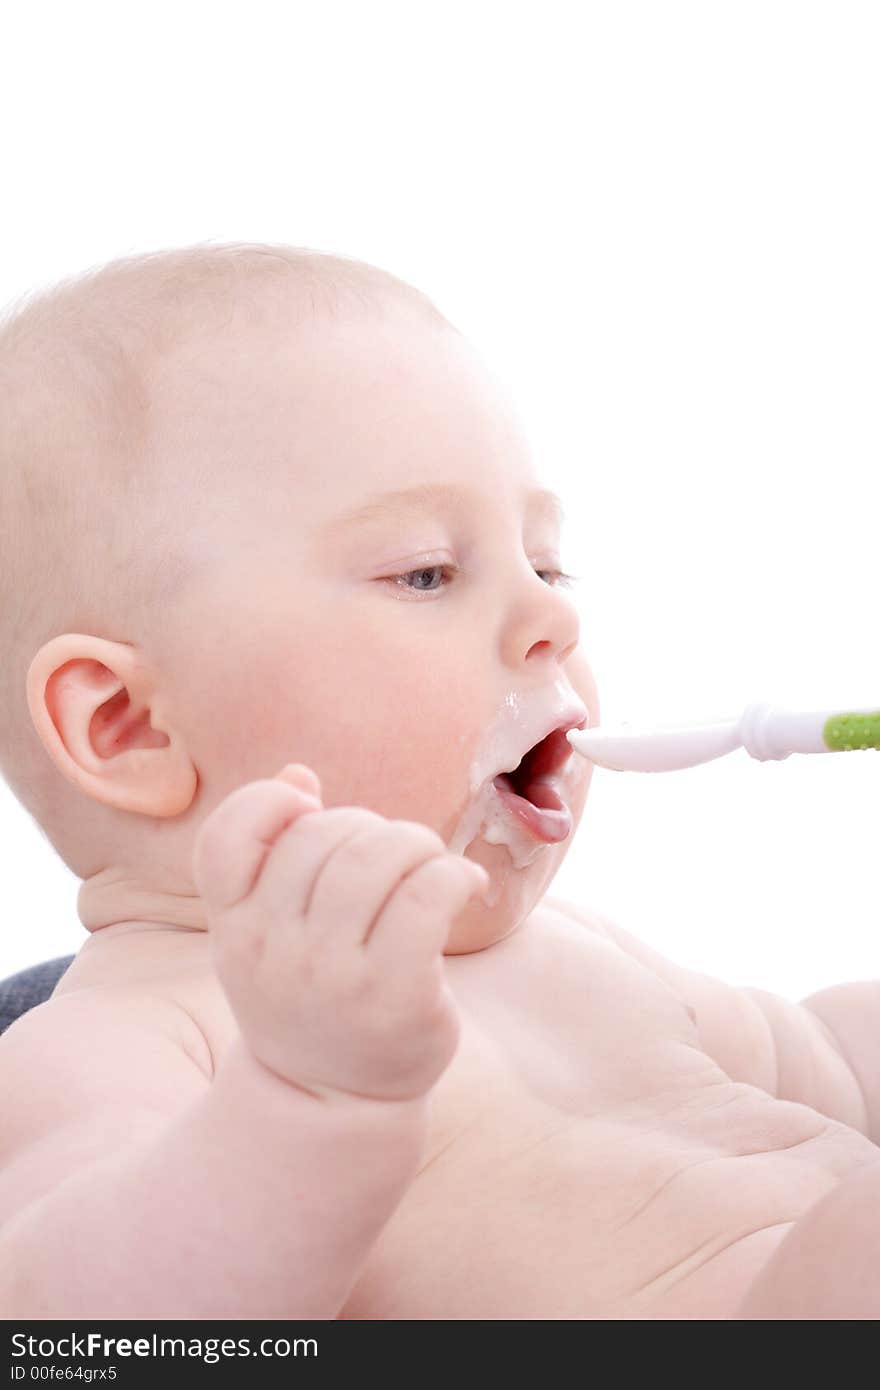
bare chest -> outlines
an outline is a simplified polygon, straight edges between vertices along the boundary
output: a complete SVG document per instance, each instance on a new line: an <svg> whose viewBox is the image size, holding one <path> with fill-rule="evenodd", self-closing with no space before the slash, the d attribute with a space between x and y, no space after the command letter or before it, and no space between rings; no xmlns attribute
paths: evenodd
<svg viewBox="0 0 880 1390"><path fill-rule="evenodd" d="M435 1091L433 1130L421 1171L385 1230L342 1316L373 1319L722 1318L731 1316L744 1292L801 1213L849 1172L878 1156L867 1139L803 1106L779 1101L750 1086L733 1082L701 1051L690 1011L667 986L614 945L567 922L547 920L500 955L451 959L448 973L465 1021L458 1054Z"/></svg>
<svg viewBox="0 0 880 1390"><path fill-rule="evenodd" d="M421 1170L382 1234L341 1315L349 1319L728 1318L761 1268L802 1213L850 1172L878 1157L866 1138L804 1106L778 1101L757 1088L734 1082L701 1050L691 1012L669 987L614 944L553 911L536 912L519 932L485 952L446 959L448 979L462 1013L459 1051L432 1095L432 1121ZM179 998L203 1030L216 1064L237 1034L237 1025L215 976L197 971Z"/></svg>

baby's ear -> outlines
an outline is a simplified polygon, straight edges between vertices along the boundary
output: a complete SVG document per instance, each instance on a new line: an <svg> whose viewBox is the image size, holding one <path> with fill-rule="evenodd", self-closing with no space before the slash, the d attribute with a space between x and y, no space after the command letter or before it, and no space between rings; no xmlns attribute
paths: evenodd
<svg viewBox="0 0 880 1390"><path fill-rule="evenodd" d="M320 780L315 772L304 764L286 764L276 776L280 779L285 780L298 789L322 799L322 794Z"/></svg>

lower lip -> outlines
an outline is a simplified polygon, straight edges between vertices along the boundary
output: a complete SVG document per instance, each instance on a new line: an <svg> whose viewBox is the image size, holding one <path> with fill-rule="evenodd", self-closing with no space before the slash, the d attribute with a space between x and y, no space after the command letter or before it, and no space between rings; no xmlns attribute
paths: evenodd
<svg viewBox="0 0 880 1390"><path fill-rule="evenodd" d="M545 843L558 843L566 839L571 831L573 822L570 810L561 797L555 786L549 783L534 783L530 789L532 793L542 804L538 805L516 793L507 775L503 774L494 779L493 786L506 810L512 815L536 838Z"/></svg>

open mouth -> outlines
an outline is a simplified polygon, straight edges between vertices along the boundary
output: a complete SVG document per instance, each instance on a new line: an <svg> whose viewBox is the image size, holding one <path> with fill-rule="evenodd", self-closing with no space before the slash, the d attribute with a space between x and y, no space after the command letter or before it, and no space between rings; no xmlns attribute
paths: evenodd
<svg viewBox="0 0 880 1390"><path fill-rule="evenodd" d="M566 839L572 828L571 813L561 794L561 773L572 752L562 728L553 731L526 753L518 766L510 772L498 774L493 784L507 810L538 838L548 843L556 843Z"/></svg>

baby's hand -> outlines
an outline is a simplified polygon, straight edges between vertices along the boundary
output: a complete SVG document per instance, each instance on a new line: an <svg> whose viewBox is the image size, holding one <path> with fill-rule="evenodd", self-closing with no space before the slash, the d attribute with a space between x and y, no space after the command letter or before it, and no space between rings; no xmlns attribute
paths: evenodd
<svg viewBox="0 0 880 1390"><path fill-rule="evenodd" d="M425 1093L448 1066L459 1042L459 1016L445 979L441 955L452 923L469 898L489 881L482 867L448 852L442 838L424 824L387 818L358 806L322 809L318 777L303 765L289 765L275 778L246 783L218 804L200 827L193 851L193 876L208 917L217 971L248 1046L262 1063L288 1081L319 1093L342 1092L388 1100L412 1099Z"/></svg>

